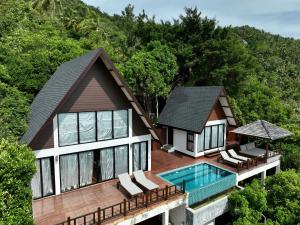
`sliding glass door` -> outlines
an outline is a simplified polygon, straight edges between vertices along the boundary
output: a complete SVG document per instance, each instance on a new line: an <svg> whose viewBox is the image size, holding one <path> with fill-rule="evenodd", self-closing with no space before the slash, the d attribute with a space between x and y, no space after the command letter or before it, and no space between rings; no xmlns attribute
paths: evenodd
<svg viewBox="0 0 300 225"><path fill-rule="evenodd" d="M113 148L108 148L106 149L102 149L100 152L100 171L101 177L100 181L104 181L107 180L114 178L114 157Z"/></svg>
<svg viewBox="0 0 300 225"><path fill-rule="evenodd" d="M118 146L110 148L100 149L99 172L99 176L97 176L101 179L98 179L99 182L117 178L119 174L125 173L128 172L129 168L129 161L128 157L129 157L128 145L121 145L123 146Z"/></svg>
<svg viewBox="0 0 300 225"><path fill-rule="evenodd" d="M133 146L133 171L142 170L147 170L148 164L148 145L147 147L148 142L141 142L137 143L134 143Z"/></svg>
<svg viewBox="0 0 300 225"><path fill-rule="evenodd" d="M31 187L34 199L47 196L54 194L54 175L53 177L54 172L53 161L53 157L49 158L37 159L36 162L37 171L33 178L31 182Z"/></svg>
<svg viewBox="0 0 300 225"><path fill-rule="evenodd" d="M65 155L60 156L60 170L61 186L61 190L62 192L91 184L92 184L93 178L93 171L94 155L93 151L89 151L85 152L77 153Z"/></svg>
<svg viewBox="0 0 300 225"><path fill-rule="evenodd" d="M128 145L119 146L89 151L69 154L60 156L60 170L61 188L61 192L63 192L92 184L94 183L106 181L112 179L117 178L119 174L123 173L128 172L129 168L129 156ZM37 195L40 192L38 188L36 188ZM143 167L145 164L147 163L143 162Z"/></svg>
<svg viewBox="0 0 300 225"><path fill-rule="evenodd" d="M222 147L224 147L225 129L225 125L223 124L215 124L217 125L206 126L201 133L201 134L198 135L197 148L197 152L200 152L206 150Z"/></svg>

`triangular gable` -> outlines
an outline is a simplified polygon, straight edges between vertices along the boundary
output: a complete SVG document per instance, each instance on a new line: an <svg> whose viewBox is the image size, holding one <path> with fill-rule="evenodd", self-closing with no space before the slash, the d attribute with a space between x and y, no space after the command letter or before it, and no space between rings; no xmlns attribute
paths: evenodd
<svg viewBox="0 0 300 225"><path fill-rule="evenodd" d="M30 144L37 134L43 129L46 124L46 122L56 114L59 107L65 103L84 77L86 76L88 72L95 63L97 59L101 59L104 64L120 88L151 134L153 138L158 140L158 137L150 120L130 90L123 78L113 64L103 49L97 49L63 64L58 69L41 90L32 103L31 108L29 127L26 133L22 136L21 142Z"/></svg>

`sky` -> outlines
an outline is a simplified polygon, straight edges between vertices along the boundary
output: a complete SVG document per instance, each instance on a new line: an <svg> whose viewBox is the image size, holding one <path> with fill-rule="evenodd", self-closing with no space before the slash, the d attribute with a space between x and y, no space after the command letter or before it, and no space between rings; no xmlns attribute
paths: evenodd
<svg viewBox="0 0 300 225"><path fill-rule="evenodd" d="M184 7L196 7L203 13L201 14L210 18L215 18L220 26L234 26L249 25L275 34L279 34L286 37L292 37L300 39L300 0L82 0L86 3L100 8L100 10L105 12L111 15L116 14L121 14L121 11L129 4L134 5L136 15L144 9L148 15L154 15L157 20L168 20L172 21L173 18L178 18L179 15L184 13Z"/></svg>

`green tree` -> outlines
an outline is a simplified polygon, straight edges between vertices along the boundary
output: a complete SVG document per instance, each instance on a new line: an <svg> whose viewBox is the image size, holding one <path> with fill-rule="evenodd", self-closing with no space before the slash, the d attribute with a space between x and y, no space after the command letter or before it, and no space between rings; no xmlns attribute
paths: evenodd
<svg viewBox="0 0 300 225"><path fill-rule="evenodd" d="M2 139L0 141L0 188L0 225L17 225L24 224L28 225L33 224L32 212L31 205L32 199L32 195L31 190L29 186L31 180L36 170L35 165L35 157L31 150L24 145L19 145L15 143L10 143L6 140Z"/></svg>
<svg viewBox="0 0 300 225"><path fill-rule="evenodd" d="M268 202L268 212L270 216L275 221L282 225L291 225L300 224L300 173L293 170L289 170L277 174L267 179L266 184L266 189L268 190L268 194L267 198Z"/></svg>
<svg viewBox="0 0 300 225"><path fill-rule="evenodd" d="M290 169L294 169L300 172L300 146L295 144L290 144L286 143L282 145L281 154L282 154L281 161L281 168L284 170Z"/></svg>
<svg viewBox="0 0 300 225"><path fill-rule="evenodd" d="M27 126L27 115L29 111L29 98L23 93L19 91L15 88L9 86L1 82L0 83L0 125L1 123L0 132L0 138L5 138L12 141L18 139L24 133Z"/></svg>
<svg viewBox="0 0 300 225"><path fill-rule="evenodd" d="M156 41L150 43L143 49L135 53L130 60L127 61L121 69L127 81L136 95L142 98L145 107L150 114L152 106L155 99L157 103L156 106L156 110L158 107L157 97L166 97L169 93L171 89L171 83L177 71L176 59L167 46L160 43L161 42Z"/></svg>
<svg viewBox="0 0 300 225"><path fill-rule="evenodd" d="M234 215L235 220L234 225L249 224L260 224L259 221L264 217L263 213L267 207L267 191L263 190L259 181L255 179L250 185L246 186L243 190L232 193L229 197L229 208L230 212Z"/></svg>

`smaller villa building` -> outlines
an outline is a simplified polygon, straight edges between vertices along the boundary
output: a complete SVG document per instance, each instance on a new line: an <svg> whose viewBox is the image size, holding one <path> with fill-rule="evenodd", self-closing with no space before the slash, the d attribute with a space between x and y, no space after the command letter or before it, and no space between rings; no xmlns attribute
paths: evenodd
<svg viewBox="0 0 300 225"><path fill-rule="evenodd" d="M194 157L198 157L219 151L225 150L227 134L228 130L237 126L237 122L232 111L223 87L217 86L211 86L207 87L179 87L175 88L168 99L166 104L162 112L159 117L158 123L163 127L166 128L166 143L173 146L175 150Z"/></svg>

